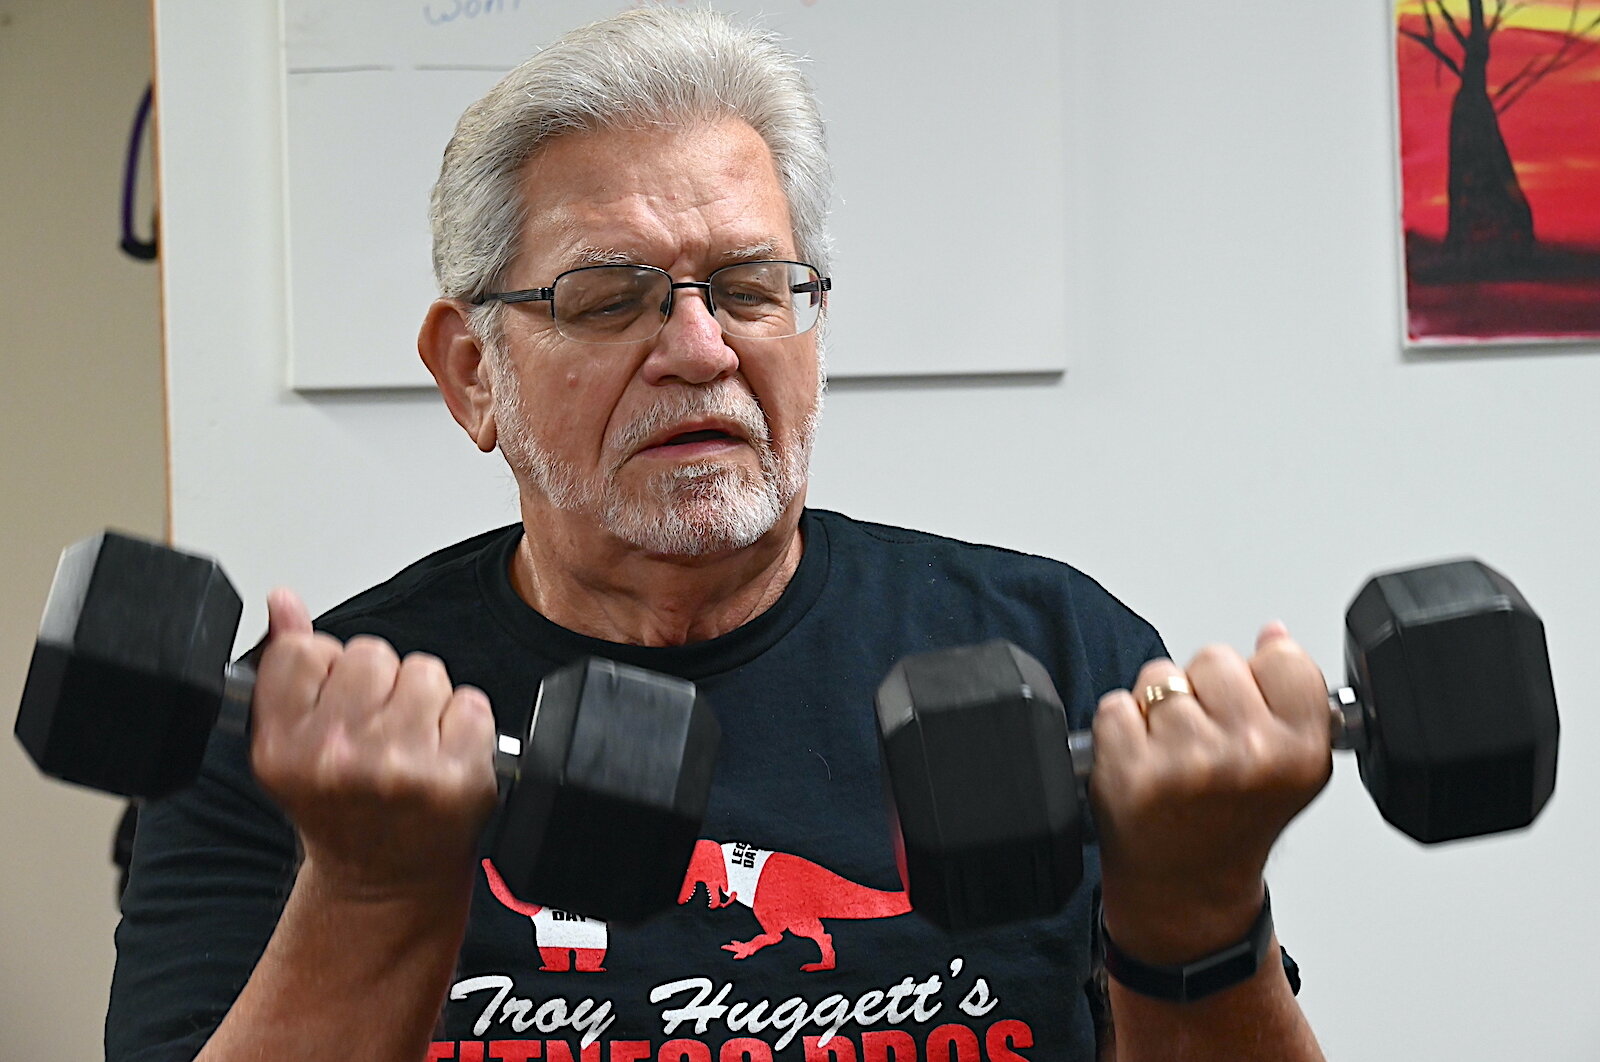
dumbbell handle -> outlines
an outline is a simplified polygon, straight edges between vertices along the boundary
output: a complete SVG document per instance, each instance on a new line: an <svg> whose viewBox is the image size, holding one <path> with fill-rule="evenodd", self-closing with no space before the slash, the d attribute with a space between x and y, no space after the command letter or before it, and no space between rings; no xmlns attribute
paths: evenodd
<svg viewBox="0 0 1600 1062"><path fill-rule="evenodd" d="M1368 747L1369 738L1364 707L1353 687L1345 686L1327 693L1330 716L1330 744L1333 749L1365 752ZM1068 732L1068 746L1074 775L1080 785L1087 785L1094 763L1094 742L1092 730L1074 730Z"/></svg>
<svg viewBox="0 0 1600 1062"><path fill-rule="evenodd" d="M215 728L240 737L249 737L251 705L257 680L257 671L249 662L239 661L228 664L225 672L223 695ZM517 780L523 741L517 737L497 733L494 754L494 766L499 794L503 798L510 787Z"/></svg>

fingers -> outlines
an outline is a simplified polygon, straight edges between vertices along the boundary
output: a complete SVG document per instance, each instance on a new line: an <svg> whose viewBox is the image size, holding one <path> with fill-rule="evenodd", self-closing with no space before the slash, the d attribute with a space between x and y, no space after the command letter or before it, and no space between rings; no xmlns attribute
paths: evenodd
<svg viewBox="0 0 1600 1062"><path fill-rule="evenodd" d="M1249 663L1252 677L1270 710L1289 726L1325 740L1328 736L1327 686L1325 678L1313 660L1291 637L1280 622L1265 625L1257 639L1257 651Z"/></svg>
<svg viewBox="0 0 1600 1062"><path fill-rule="evenodd" d="M1100 700L1092 723L1095 751L1095 763L1090 778L1090 796L1095 805L1097 818L1103 818L1102 830L1113 827L1122 807L1138 801L1143 781L1143 765L1149 762L1151 737L1142 708L1130 691L1118 689L1105 694Z"/></svg>
<svg viewBox="0 0 1600 1062"><path fill-rule="evenodd" d="M438 736L442 715L454 692L444 663L429 653L410 653L402 660L386 640L360 634L341 645L335 638L300 627L305 609L293 595L285 590L272 643L278 650L279 670L289 676L295 695L293 699L302 712L312 710L353 723L381 717L384 725L415 737ZM475 698L487 707L487 698L478 690Z"/></svg>
<svg viewBox="0 0 1600 1062"><path fill-rule="evenodd" d="M1265 627L1257 643L1257 652L1250 662L1253 678L1284 732L1278 780L1286 789L1300 789L1313 795L1325 785L1332 772L1331 725L1326 679L1314 662L1279 624Z"/></svg>
<svg viewBox="0 0 1600 1062"><path fill-rule="evenodd" d="M447 754L465 759L486 748L492 750L497 735L494 715L487 695L475 687L461 685L452 692L438 720L440 749Z"/></svg>
<svg viewBox="0 0 1600 1062"><path fill-rule="evenodd" d="M1237 755L1250 756L1277 746L1299 757L1328 751L1327 685L1319 669L1281 623L1274 621L1261 628L1255 654L1248 660L1227 646L1212 646L1199 651L1182 673L1168 660L1151 660L1140 672L1133 696L1137 707L1143 707L1148 735L1158 748L1200 750L1208 744L1232 749ZM1177 676L1180 690L1175 692L1165 682ZM1193 693L1180 692L1184 680Z"/></svg>
<svg viewBox="0 0 1600 1062"><path fill-rule="evenodd" d="M391 739L432 755L440 751L493 765L494 718L486 694L473 688L453 689L445 664L432 654L410 653L402 660L391 645L379 637L357 635L345 643L313 629L305 605L293 591L279 587L268 597L269 633L259 670L254 709L257 733L275 758L288 754L289 730L304 730L293 742L309 747L335 729L349 736L369 731L374 742Z"/></svg>
<svg viewBox="0 0 1600 1062"><path fill-rule="evenodd" d="M1129 691L1119 689L1107 693L1100 699L1092 725L1096 747L1100 749L1114 747L1127 750L1129 755L1138 755L1149 742L1149 733L1144 710ZM1097 753L1097 771L1099 766Z"/></svg>
<svg viewBox="0 0 1600 1062"><path fill-rule="evenodd" d="M1147 662L1139 673L1133 694L1139 706L1143 708L1146 726L1153 738L1165 742L1185 744L1206 740L1215 729L1211 719L1205 686L1214 684L1203 681L1195 669L1199 658L1192 662L1187 672L1181 670L1170 660L1162 658Z"/></svg>
<svg viewBox="0 0 1600 1062"><path fill-rule="evenodd" d="M370 636L355 636L344 644L342 653L331 670L316 706L317 711L329 717L346 719L353 722L371 717L387 708L394 692L400 669L400 661L394 650L386 641Z"/></svg>
<svg viewBox="0 0 1600 1062"><path fill-rule="evenodd" d="M287 720L315 711L328 724L336 720L350 726L373 724L433 747L442 746L448 729L450 743L472 742L492 749L494 719L486 694L474 688L453 689L445 664L431 653L410 653L403 659L381 638L359 635L342 644L336 638L311 630L302 602L291 591L279 590L269 597L269 639L260 670L259 687L268 696L258 698L267 716Z"/></svg>
<svg viewBox="0 0 1600 1062"><path fill-rule="evenodd" d="M1151 660L1141 669L1132 694L1136 707L1143 708L1148 731L1175 739L1205 733L1208 721L1226 730L1254 724L1260 726L1275 716L1294 727L1320 716L1327 689L1319 669L1279 621L1264 625L1256 640L1256 653L1248 661L1229 646L1211 646L1201 650L1182 671L1169 659ZM1185 683L1191 692L1181 691Z"/></svg>
<svg viewBox="0 0 1600 1062"><path fill-rule="evenodd" d="M1246 662L1234 651L1225 647L1210 647L1197 654L1185 671L1167 658L1151 659L1139 672L1132 691L1118 691L1108 695L1114 714L1112 726L1142 729L1153 740L1178 746L1215 741L1221 733L1266 716L1268 711ZM1130 706L1138 719L1126 714Z"/></svg>

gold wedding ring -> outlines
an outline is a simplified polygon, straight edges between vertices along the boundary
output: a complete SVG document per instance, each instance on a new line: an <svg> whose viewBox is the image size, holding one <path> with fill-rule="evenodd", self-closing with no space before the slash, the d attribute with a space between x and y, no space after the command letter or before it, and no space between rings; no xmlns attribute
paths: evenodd
<svg viewBox="0 0 1600 1062"><path fill-rule="evenodd" d="M1142 713L1148 716L1150 708L1169 696L1179 694L1192 695L1193 691L1185 675L1181 673L1175 673L1165 677L1158 683L1144 686L1138 702Z"/></svg>

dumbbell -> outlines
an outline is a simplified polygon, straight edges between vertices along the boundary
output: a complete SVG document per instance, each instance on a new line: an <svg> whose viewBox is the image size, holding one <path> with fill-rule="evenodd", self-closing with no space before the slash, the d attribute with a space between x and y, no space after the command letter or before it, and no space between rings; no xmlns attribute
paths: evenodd
<svg viewBox="0 0 1600 1062"><path fill-rule="evenodd" d="M143 799L164 796L195 780L213 728L246 734L256 674L250 664L228 662L243 604L216 561L108 530L64 551L44 611L15 727L18 739L43 774L104 791ZM524 732L498 735L494 756L503 814L489 848L497 869L518 898L600 919L630 922L675 906L706 808L721 730L694 683L607 660L586 657L546 676Z"/></svg>
<svg viewBox="0 0 1600 1062"><path fill-rule="evenodd" d="M1361 777L1383 817L1408 836L1427 844L1527 827L1554 791L1559 723L1542 623L1516 588L1500 572L1467 559L1374 576L1357 595L1346 613L1347 686L1329 694L1331 745L1355 751ZM1008 642L993 642L906 657L895 665L877 692L876 706L883 756L900 836L902 868L913 907L940 925L958 930L1054 913L1066 903L1081 879L1086 797L1095 749L1090 731L1068 732L1063 705L1043 664Z"/></svg>

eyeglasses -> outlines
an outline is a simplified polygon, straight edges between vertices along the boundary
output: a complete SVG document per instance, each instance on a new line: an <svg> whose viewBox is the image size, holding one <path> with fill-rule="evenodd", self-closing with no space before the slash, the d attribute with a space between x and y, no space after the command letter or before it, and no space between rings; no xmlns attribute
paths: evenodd
<svg viewBox="0 0 1600 1062"><path fill-rule="evenodd" d="M550 301L556 329L566 338L586 343L617 344L648 340L660 333L671 313L677 289L701 289L709 309L726 335L742 338L775 339L803 334L815 326L832 282L807 263L767 259L729 265L712 272L705 281L675 282L666 271L646 265L602 265L577 268L560 274L549 287L486 294L472 301L479 304L495 300L506 304Z"/></svg>

